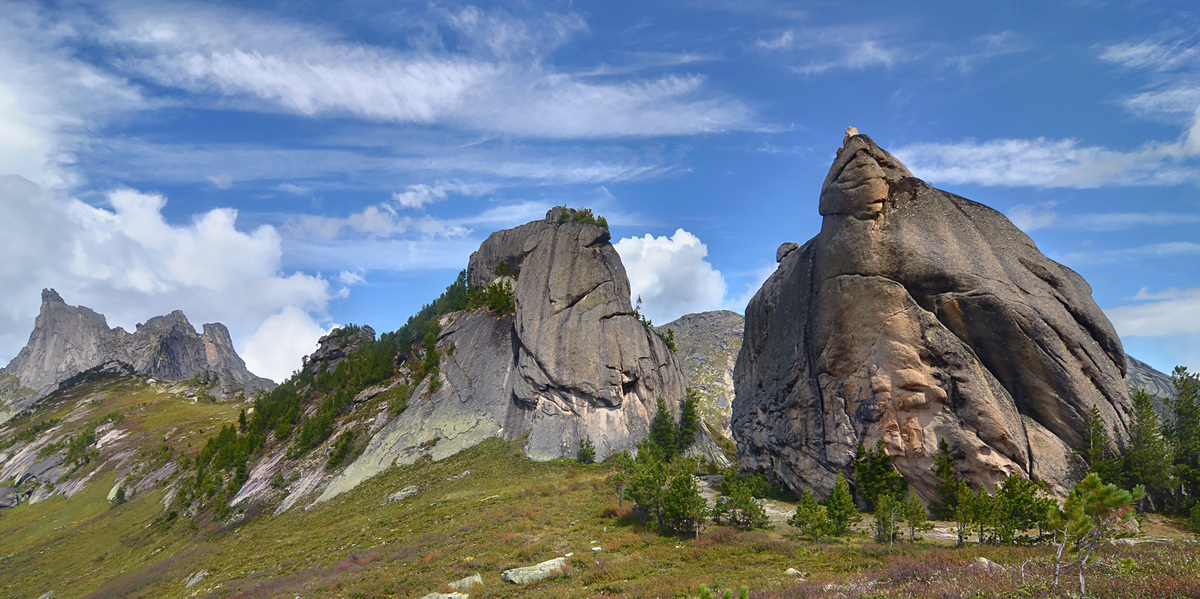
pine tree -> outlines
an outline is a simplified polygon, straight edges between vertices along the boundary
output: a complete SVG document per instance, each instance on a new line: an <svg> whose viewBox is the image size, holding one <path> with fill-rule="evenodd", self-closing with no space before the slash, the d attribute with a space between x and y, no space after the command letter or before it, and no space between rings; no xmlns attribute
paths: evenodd
<svg viewBox="0 0 1200 599"><path fill-rule="evenodd" d="M1151 398L1143 389L1132 392L1133 412L1130 427L1130 439L1125 453L1122 457L1119 483L1127 489L1140 484L1146 488L1146 501L1150 510L1163 509L1172 491L1172 455L1171 448L1163 434L1159 419Z"/></svg>
<svg viewBox="0 0 1200 599"><path fill-rule="evenodd" d="M801 535L812 537L816 541L832 532L832 525L827 514L827 508L817 502L809 489L803 489L793 516L788 520L788 524L796 528Z"/></svg>
<svg viewBox="0 0 1200 599"><path fill-rule="evenodd" d="M660 460L669 461L678 455L678 435L676 426L661 395L657 400L657 407L655 415L650 424L650 431L648 439L653 451L657 452Z"/></svg>
<svg viewBox="0 0 1200 599"><path fill-rule="evenodd" d="M697 464L693 460L678 460L671 469L669 480L663 492L660 523L661 527L679 533L698 536L702 526L707 517L707 503L700 494L693 473Z"/></svg>
<svg viewBox="0 0 1200 599"><path fill-rule="evenodd" d="M945 519L952 518L957 504L960 488L964 486L965 482L955 469L955 462L945 439L940 439L938 445L938 452L934 457L934 465L932 469L933 474L939 478L941 482L935 488L941 497L941 501L931 506L933 513L939 518Z"/></svg>
<svg viewBox="0 0 1200 599"><path fill-rule="evenodd" d="M875 521L875 541L882 544L887 543L889 550L893 546L895 538L899 530L899 524L904 514L904 503L898 500L891 493L880 493L877 497L877 502L874 515Z"/></svg>
<svg viewBox="0 0 1200 599"><path fill-rule="evenodd" d="M903 506L903 522L908 526L910 535L910 542L916 542L918 538L918 533L930 530L934 527L927 520L927 512L925 507L915 493L910 492Z"/></svg>
<svg viewBox="0 0 1200 599"><path fill-rule="evenodd" d="M577 462L584 464L591 464L595 462L595 447L589 436L586 436L580 439L577 455Z"/></svg>
<svg viewBox="0 0 1200 599"><path fill-rule="evenodd" d="M1120 489L1114 484L1104 484L1099 475L1093 472L1078 483L1068 496L1061 510L1057 510L1052 519L1055 529L1062 531L1055 569L1055 584L1057 585L1063 549L1069 547L1076 553L1075 561L1078 567L1079 594L1086 597L1085 580L1085 568L1099 547L1103 546L1104 542L1118 534L1136 515L1133 504L1145 492L1140 487L1131 492Z"/></svg>
<svg viewBox="0 0 1200 599"><path fill-rule="evenodd" d="M1106 478L1112 478L1114 466L1106 457L1110 454L1109 442L1105 429L1102 415L1098 407L1093 405L1085 418L1084 427L1084 441L1082 446L1076 450L1088 466L1090 472L1094 472Z"/></svg>
<svg viewBox="0 0 1200 599"><path fill-rule="evenodd" d="M701 424L698 412L699 395L693 388L687 388L685 400L681 404L681 415L677 433L678 437L677 442L678 453L682 453L694 443L696 435Z"/></svg>
<svg viewBox="0 0 1200 599"><path fill-rule="evenodd" d="M888 494L901 503L907 491L907 483L892 465L892 458L887 452L884 442L880 439L873 450L864 450L863 445L859 446L854 464L857 490L864 501L873 510L881 494Z"/></svg>
<svg viewBox="0 0 1200 599"><path fill-rule="evenodd" d="M1188 372L1185 367L1179 366L1174 369L1172 377L1177 393L1177 398L1172 404L1172 422L1168 429L1174 446L1174 474L1178 483L1175 488L1176 496L1174 500L1176 512L1187 514L1193 504L1199 505L1200 491L1200 374Z"/></svg>
<svg viewBox="0 0 1200 599"><path fill-rule="evenodd" d="M830 495L824 502L831 527L831 534L835 536L843 536L849 534L852 525L862 519L858 511L850 491L849 486L843 475L839 472L833 489Z"/></svg>

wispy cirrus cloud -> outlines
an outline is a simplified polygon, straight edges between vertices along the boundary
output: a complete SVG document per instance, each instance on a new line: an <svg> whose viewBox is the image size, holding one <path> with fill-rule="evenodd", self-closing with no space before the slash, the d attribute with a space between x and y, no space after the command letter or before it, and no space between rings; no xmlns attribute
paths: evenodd
<svg viewBox="0 0 1200 599"><path fill-rule="evenodd" d="M906 59L906 54L878 30L870 27L826 27L822 28L791 28L766 37L756 39L753 43L756 48L765 52L784 53L802 63L788 67L793 71L806 76L819 75L831 70L844 69L857 70L872 67L889 67Z"/></svg>
<svg viewBox="0 0 1200 599"><path fill-rule="evenodd" d="M684 135L754 128L754 111L737 99L708 89L703 75L681 75L599 82L554 69L546 59L547 53L587 27L578 15L543 14L536 18L518 19L501 10L485 11L473 7L438 15L442 21L433 24L455 33L455 47L383 47L345 41L333 32L240 11L208 7L156 8L152 10L114 10L113 26L96 33L103 43L128 55L123 67L132 75L192 93L205 93L308 116L348 116L389 123L440 125L533 138L582 139Z"/></svg>
<svg viewBox="0 0 1200 599"><path fill-rule="evenodd" d="M1138 185L1169 186L1200 182L1200 60L1200 48L1185 42L1138 41L1112 45L1100 49L1098 59L1124 68L1156 74L1171 73L1170 77L1154 77L1149 89L1128 96L1120 101L1129 111L1139 116L1162 119L1182 124L1184 129L1175 140L1148 140L1131 149L1116 149L1072 139L999 139L910 144L894 151L919 176L939 183L1042 187L1089 188Z"/></svg>

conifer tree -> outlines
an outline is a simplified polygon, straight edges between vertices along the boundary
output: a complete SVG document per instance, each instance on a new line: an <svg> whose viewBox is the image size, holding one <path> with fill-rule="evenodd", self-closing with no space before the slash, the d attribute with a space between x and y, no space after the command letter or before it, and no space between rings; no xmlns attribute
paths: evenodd
<svg viewBox="0 0 1200 599"><path fill-rule="evenodd" d="M859 444L854 464L857 490L870 509L874 509L880 495L887 493L899 502L902 502L907 490L907 483L892 465L892 458L887 452L884 442L880 439L873 450L866 450Z"/></svg>
<svg viewBox="0 0 1200 599"><path fill-rule="evenodd" d="M701 424L698 412L699 395L693 388L687 388L685 398L681 405L681 415L677 433L677 451L681 454L694 443L696 435Z"/></svg>
<svg viewBox="0 0 1200 599"><path fill-rule="evenodd" d="M830 495L824 502L831 529L831 534L835 536L844 536L849 534L852 525L862 519L858 511L850 491L849 486L843 475L839 472L833 489Z"/></svg>
<svg viewBox="0 0 1200 599"><path fill-rule="evenodd" d="M1132 392L1133 412L1129 428L1130 438L1125 454L1121 457L1121 470L1119 483L1128 489L1141 484L1146 490L1145 502L1150 510L1163 509L1172 491L1172 455L1171 448L1163 433L1158 414L1155 410L1151 397L1143 389Z"/></svg>
<svg viewBox="0 0 1200 599"><path fill-rule="evenodd" d="M816 540L832 532L832 525L827 514L827 508L817 502L808 488L802 490L794 515L788 520L788 524L796 528L801 535L808 536Z"/></svg>

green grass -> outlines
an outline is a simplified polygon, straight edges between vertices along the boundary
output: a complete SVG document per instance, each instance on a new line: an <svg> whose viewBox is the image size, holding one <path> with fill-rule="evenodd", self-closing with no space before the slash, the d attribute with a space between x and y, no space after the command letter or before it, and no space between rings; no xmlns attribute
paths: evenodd
<svg viewBox="0 0 1200 599"><path fill-rule="evenodd" d="M471 591L471 597L699 596L700 585L723 588L751 587L753 596L808 597L805 586L872 581L880 596L936 596L938 575L924 571L932 567L954 572L954 581L979 583L982 596L1021 596L1015 567L1031 558L1046 560L1049 547L969 547L957 550L933 543L899 544L890 552L861 536L821 543L797 540L786 529L746 532L716 526L706 529L699 540L660 536L628 514L618 514L614 498L605 481L610 468L564 460L538 464L524 458L517 444L491 440L445 460L393 468L328 503L304 510L301 505L279 516L259 515L238 526L213 522L196 532L183 515L170 525L150 525L162 515L161 490L142 494L111 510L103 498L112 484L108 478L68 501L60 497L0 514L0 596L34 598L51 589L60 597L420 597L454 580L481 572L486 584ZM1200 553L1194 544L1165 545L1169 555L1130 575L1129 580L1170 580L1194 573ZM572 552L565 575L522 588L499 581L503 569L539 562ZM976 579L968 564L981 555L1010 567L1003 581ZM420 493L399 503L388 503L387 496L409 485L418 485ZM181 579L203 568L212 574L196 587L184 589ZM802 586L783 574L789 566L812 574ZM1105 560L1143 548L1105 548ZM1104 587L1115 575L1097 571L1097 589ZM590 551L594 540L603 551Z"/></svg>

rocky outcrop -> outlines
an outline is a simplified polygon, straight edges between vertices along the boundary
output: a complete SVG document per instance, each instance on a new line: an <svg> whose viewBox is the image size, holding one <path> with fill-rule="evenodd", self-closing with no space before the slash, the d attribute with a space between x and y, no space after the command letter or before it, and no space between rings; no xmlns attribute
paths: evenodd
<svg viewBox="0 0 1200 599"><path fill-rule="evenodd" d="M582 438L591 438L599 459L632 447L647 435L659 396L675 411L684 394L683 377L673 354L659 337L632 313L627 275L604 227L590 223L559 222L562 208L555 208L542 220L492 234L471 257L467 276L472 287L483 288L499 278L498 270L513 279L514 313L497 316L480 309L443 316L437 344L442 356L438 387L431 389L428 377L417 386L406 410L376 433L360 457L326 488L321 500L341 493L393 464L407 464L426 454L438 460L494 436L510 440L526 435L525 453L536 461L575 456Z"/></svg>
<svg viewBox="0 0 1200 599"><path fill-rule="evenodd" d="M226 326L217 323L204 325L202 334L198 334L181 311L153 318L138 326L132 335L121 328L109 328L104 316L86 307L68 305L56 291L48 289L43 291L41 309L28 342L8 366L0 370L0 405L7 407L9 417L27 408L81 374L97 369L119 370L121 365L129 366L136 373L160 379L178 381L200 376L213 383L213 394L223 398L238 392L250 394L260 390L273 388L273 382L250 373L234 349Z"/></svg>
<svg viewBox="0 0 1200 599"><path fill-rule="evenodd" d="M317 350L305 359L305 367L315 375L325 372L332 372L343 359L355 351L365 342L369 342L375 340L375 331L371 326L349 326L337 328L319 339Z"/></svg>
<svg viewBox="0 0 1200 599"><path fill-rule="evenodd" d="M1156 410L1164 419L1169 417L1169 404L1177 398L1177 392L1170 376L1125 353L1126 365L1126 371L1125 382L1129 388L1134 390L1141 389L1151 396Z"/></svg>
<svg viewBox="0 0 1200 599"><path fill-rule="evenodd" d="M676 346L676 357L684 374L686 386L696 391L700 398L699 412L713 430L721 432L726 438L731 436L730 427L733 401L735 393L733 375L737 355L741 346L744 327L744 316L731 311L719 310L685 315L656 329L662 334L672 333Z"/></svg>
<svg viewBox="0 0 1200 599"><path fill-rule="evenodd" d="M1085 419L1094 406L1099 410L1107 436L1121 447L1126 441L1130 403L1124 382L1125 358L1117 334L1090 296L1091 290L1078 274L1040 254L1035 244L998 211L929 186L866 136L850 130L821 190L819 209L824 218L821 233L801 247L783 246L778 253L779 266L747 306L744 341L736 364L733 424L742 469L764 467L795 490L807 487L824 497L839 471L850 475L856 448L882 439L897 468L925 500L934 500L937 480L930 471L939 440L948 442L961 474L973 483L991 485L1013 473L1045 481L1051 491L1062 495L1082 472L1072 448L1081 445Z"/></svg>

